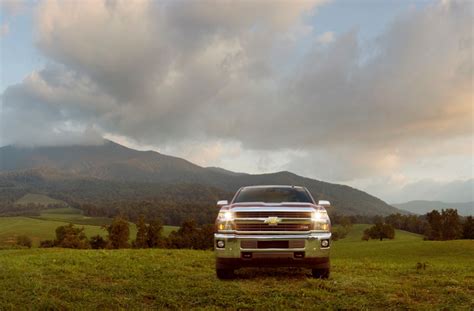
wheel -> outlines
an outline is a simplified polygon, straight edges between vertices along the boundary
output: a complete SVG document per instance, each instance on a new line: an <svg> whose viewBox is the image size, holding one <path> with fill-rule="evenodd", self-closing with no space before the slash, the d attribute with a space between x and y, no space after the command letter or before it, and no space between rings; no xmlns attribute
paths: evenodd
<svg viewBox="0 0 474 311"><path fill-rule="evenodd" d="M234 270L232 269L216 269L216 274L219 279L232 279L235 277Z"/></svg>
<svg viewBox="0 0 474 311"><path fill-rule="evenodd" d="M312 269L312 274L313 278L316 278L325 279L329 278L330 273L330 269L329 268L326 268L322 269Z"/></svg>

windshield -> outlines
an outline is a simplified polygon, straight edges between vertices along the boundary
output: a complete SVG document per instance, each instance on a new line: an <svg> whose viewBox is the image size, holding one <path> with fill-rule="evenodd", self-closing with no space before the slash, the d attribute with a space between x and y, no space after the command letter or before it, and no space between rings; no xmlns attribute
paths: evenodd
<svg viewBox="0 0 474 311"><path fill-rule="evenodd" d="M313 203L311 198L305 189L301 188L279 187L253 187L249 188L245 188L240 191L234 201L234 203L253 202L275 203L288 202L296 202Z"/></svg>

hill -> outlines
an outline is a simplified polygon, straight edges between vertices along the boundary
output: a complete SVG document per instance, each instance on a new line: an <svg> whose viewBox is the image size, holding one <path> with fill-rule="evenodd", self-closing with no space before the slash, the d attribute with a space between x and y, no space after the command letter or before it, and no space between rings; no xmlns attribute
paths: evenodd
<svg viewBox="0 0 474 311"><path fill-rule="evenodd" d="M106 141L102 144L93 146L62 146L29 148L25 147L7 146L0 148L0 201L16 200L27 193L35 193L47 195L53 198L78 203L102 201L112 198L116 200L140 200L153 197L158 198L163 194L169 199L171 195L176 202L193 202L201 204L214 204L217 199L230 199L237 189L246 185L269 184L289 184L306 186L316 199L325 199L330 200L338 213L350 215L387 215L399 211L381 200L362 191L343 185L329 183L299 176L287 171L267 174L254 174L237 173L214 167L204 168L182 159L151 151L138 151L122 146L111 141Z"/></svg>
<svg viewBox="0 0 474 311"><path fill-rule="evenodd" d="M419 200L415 201L410 201L405 203L397 204L391 204L400 209L408 211L412 213L423 215L433 210L441 211L443 209L457 209L459 215L464 216L470 216L474 215L474 202L456 203L449 203L437 201L429 201Z"/></svg>
<svg viewBox="0 0 474 311"><path fill-rule="evenodd" d="M239 269L237 280L221 281L215 277L213 252L209 251L156 249L138 250L78 250L56 249L0 250L0 265L2 269L0 280L0 309L11 309L11 306L42 309L253 309L261 310L274 309L359 309L380 310L384 309L443 310L472 310L474 306L474 268L471 262L474 255L474 244L470 241L424 241L418 236L397 230L395 240L389 241L361 241L360 237L365 225L355 225L347 238L332 243L332 271L329 280L319 280L310 278L308 269ZM426 270L416 268L417 263L427 263Z"/></svg>
<svg viewBox="0 0 474 311"><path fill-rule="evenodd" d="M20 205L25 205L33 203L33 204L37 204L46 206L51 205L61 205L65 206L66 204L65 202L51 198L45 195L28 193L16 201L15 204Z"/></svg>

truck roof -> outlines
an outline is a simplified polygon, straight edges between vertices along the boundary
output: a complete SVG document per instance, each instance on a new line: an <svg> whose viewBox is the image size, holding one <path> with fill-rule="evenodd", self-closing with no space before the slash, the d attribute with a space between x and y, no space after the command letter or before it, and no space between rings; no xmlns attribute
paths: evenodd
<svg viewBox="0 0 474 311"><path fill-rule="evenodd" d="M241 188L243 189L250 188L304 188L303 186L287 185L255 185L251 186L247 186Z"/></svg>

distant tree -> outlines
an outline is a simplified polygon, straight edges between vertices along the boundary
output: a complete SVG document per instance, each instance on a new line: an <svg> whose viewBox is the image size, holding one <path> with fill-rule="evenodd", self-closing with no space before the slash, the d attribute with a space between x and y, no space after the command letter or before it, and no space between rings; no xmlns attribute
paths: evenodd
<svg viewBox="0 0 474 311"><path fill-rule="evenodd" d="M107 244L107 242L103 237L99 235L95 235L90 238L89 242L92 249L102 249L106 248Z"/></svg>
<svg viewBox="0 0 474 311"><path fill-rule="evenodd" d="M136 237L135 241L133 246L136 248L146 248L148 247L147 234L148 228L146 222L145 223L145 218L143 214L141 214L138 219L136 223L137 230Z"/></svg>
<svg viewBox="0 0 474 311"><path fill-rule="evenodd" d="M441 210L441 213L436 210L434 210L426 214L426 218L429 225L426 227L425 234L425 238L429 240L451 240L461 238L463 235L463 226L459 216L456 209L452 209Z"/></svg>
<svg viewBox="0 0 474 311"><path fill-rule="evenodd" d="M336 241L337 240L345 238L350 231L352 226L352 222L350 217L344 216L336 215L334 221L334 223L338 225L334 227L333 226L332 235L332 239Z"/></svg>
<svg viewBox="0 0 474 311"><path fill-rule="evenodd" d="M466 239L474 239L474 218L471 216L467 216L463 224L463 238Z"/></svg>
<svg viewBox="0 0 474 311"><path fill-rule="evenodd" d="M56 247L57 246L65 248L85 249L90 247L89 242L84 232L84 227L75 227L72 223L64 226L60 226L56 228L56 239L54 243Z"/></svg>
<svg viewBox="0 0 474 311"><path fill-rule="evenodd" d="M146 235L146 243L148 247L153 248L161 247L165 247L165 240L162 235L162 231L163 227L161 220L157 218L156 218L151 221L147 228ZM138 232L137 234L137 239L138 237Z"/></svg>
<svg viewBox="0 0 474 311"><path fill-rule="evenodd" d="M332 230L332 240L336 241L342 239L346 237L349 232L351 227L349 226L345 226L339 225Z"/></svg>
<svg viewBox="0 0 474 311"><path fill-rule="evenodd" d="M463 230L461 222L456 209L447 209L442 211L441 215L442 223L442 240L449 240L458 239L462 237Z"/></svg>
<svg viewBox="0 0 474 311"><path fill-rule="evenodd" d="M205 225L199 228L194 220L188 220L183 223L179 230L171 233L168 239L170 248L179 248L202 249L209 249L213 247L213 241L214 225Z"/></svg>
<svg viewBox="0 0 474 311"><path fill-rule="evenodd" d="M130 234L129 224L125 217L119 215L114 218L111 224L105 227L108 232L108 243L107 247L112 249L127 248L130 246L128 242Z"/></svg>
<svg viewBox="0 0 474 311"><path fill-rule="evenodd" d="M442 238L442 219L441 214L436 210L434 210L426 214L426 218L429 225L426 227L425 234L424 232L425 236L428 240L441 240Z"/></svg>
<svg viewBox="0 0 474 311"><path fill-rule="evenodd" d="M350 218L346 216L342 216L339 221L339 224L344 227L349 228L352 226L352 222Z"/></svg>
<svg viewBox="0 0 474 311"><path fill-rule="evenodd" d="M373 239L379 239L381 242L384 238L389 239L394 239L395 235L395 232L393 226L389 224L378 222L378 223L371 227L365 230L364 229L364 234L362 239L369 237Z"/></svg>
<svg viewBox="0 0 474 311"><path fill-rule="evenodd" d="M389 224L383 224L382 227L383 236L384 238L393 239L395 238L395 231L393 227ZM382 238L379 239L382 240Z"/></svg>
<svg viewBox="0 0 474 311"><path fill-rule="evenodd" d="M200 233L200 240L199 249L212 249L214 246L214 239L215 225L213 224L209 224L201 226Z"/></svg>
<svg viewBox="0 0 474 311"><path fill-rule="evenodd" d="M399 229L403 229L405 217L399 213L395 214L392 214L386 217L385 218L385 222L392 225L395 228Z"/></svg>
<svg viewBox="0 0 474 311"><path fill-rule="evenodd" d="M25 235L19 235L21 236L17 236L16 243L17 245L30 248L32 247L32 242L31 238Z"/></svg>

